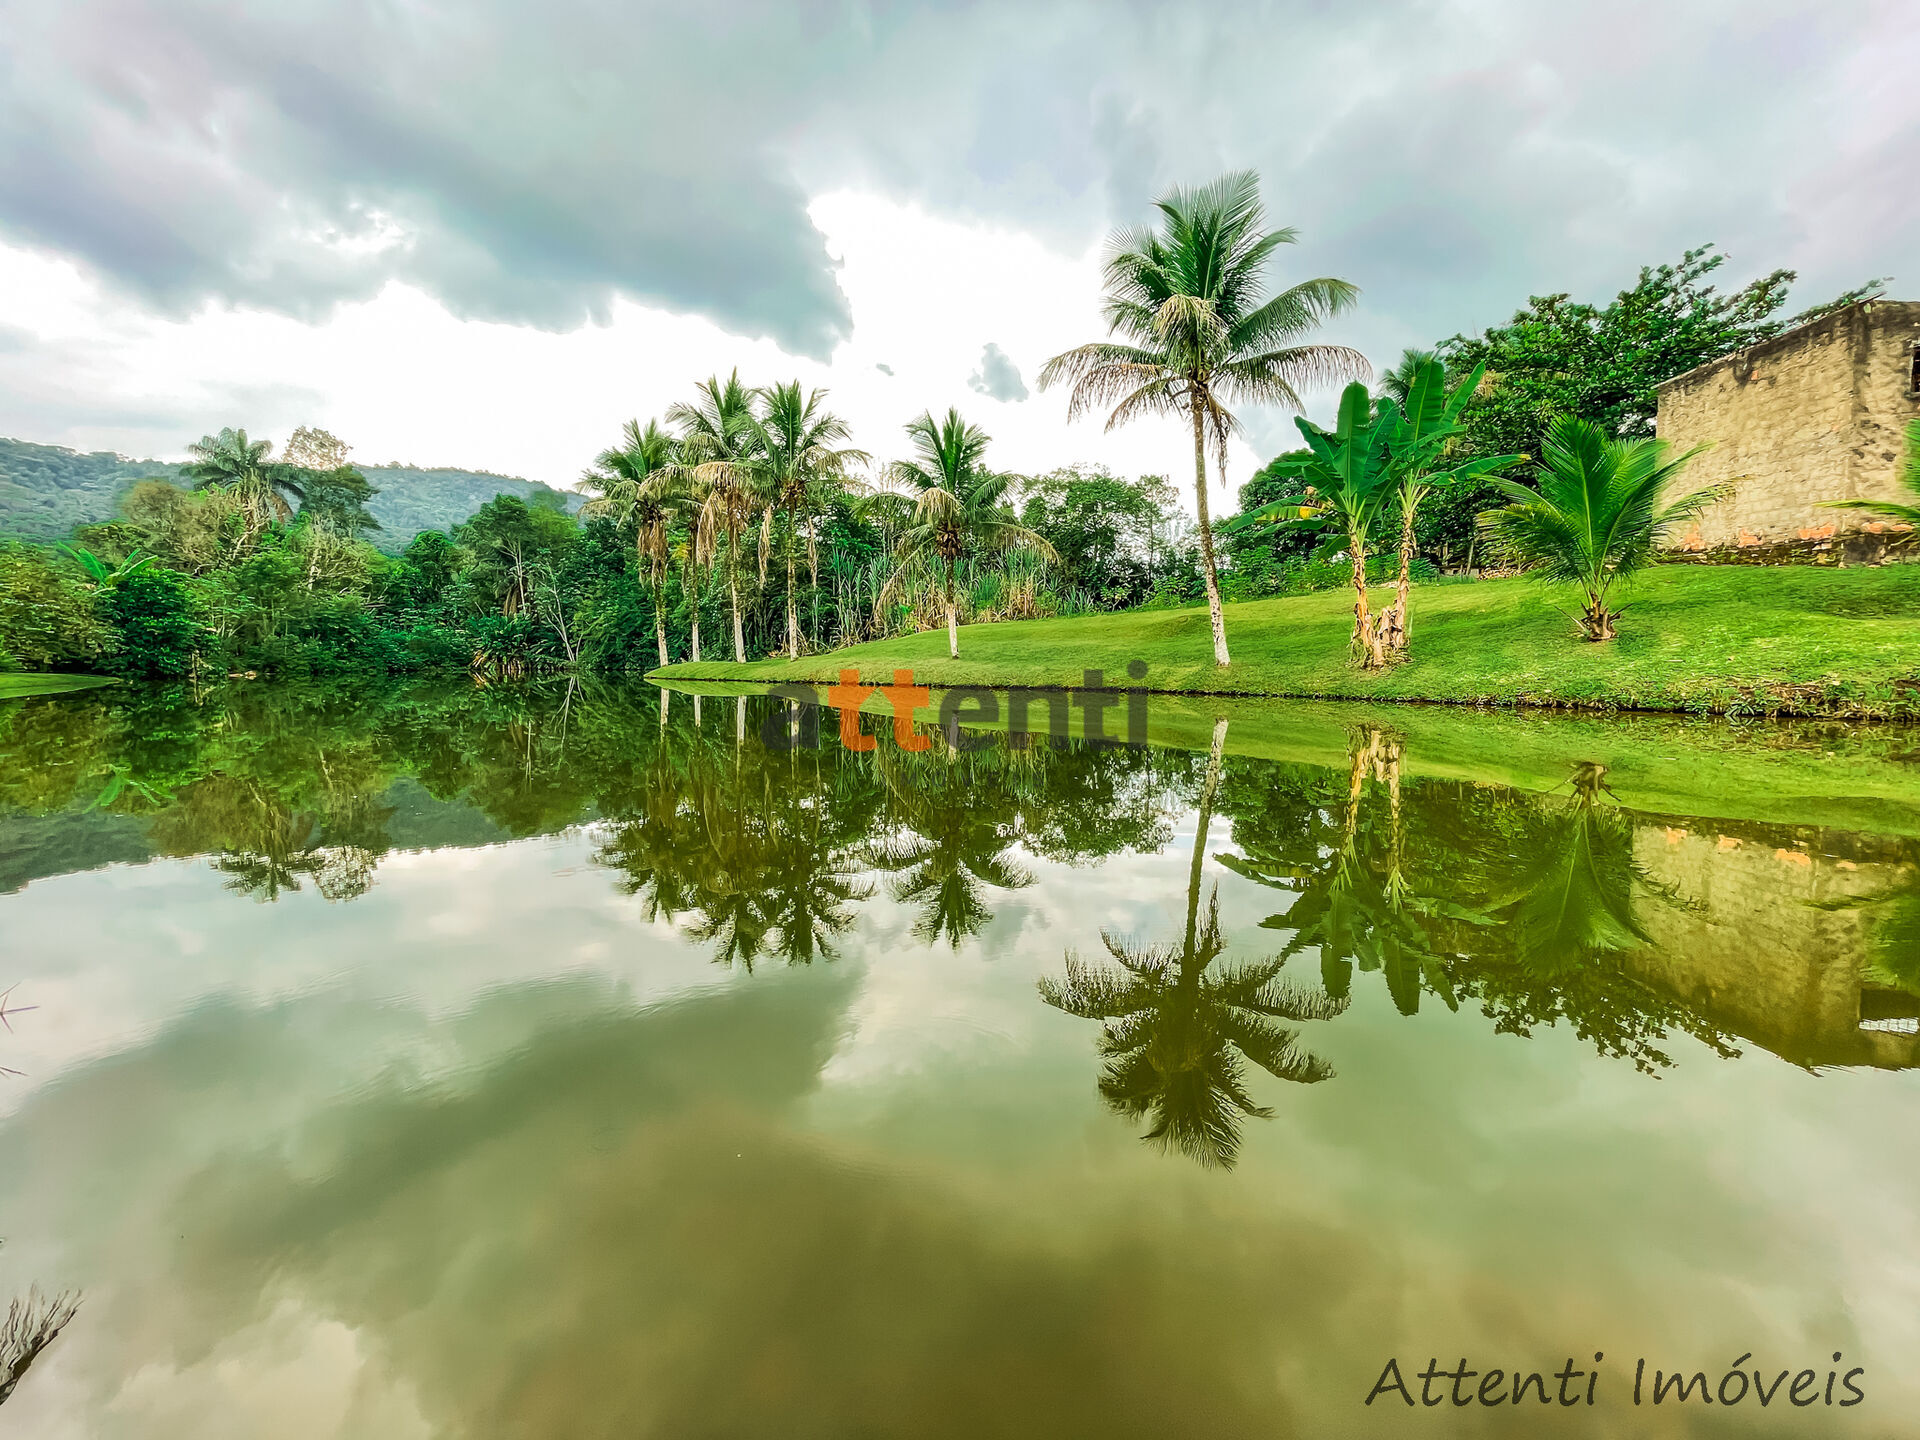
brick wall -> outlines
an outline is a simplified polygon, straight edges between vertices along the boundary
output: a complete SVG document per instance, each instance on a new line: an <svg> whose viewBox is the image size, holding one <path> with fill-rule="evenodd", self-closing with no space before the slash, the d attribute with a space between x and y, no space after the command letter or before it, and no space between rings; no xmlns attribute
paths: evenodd
<svg viewBox="0 0 1920 1440"><path fill-rule="evenodd" d="M1821 509L1820 501L1851 498L1912 500L1898 483L1906 425L1920 410L1913 386L1913 351L1920 342L1920 302L1870 301L1854 306L1670 380L1660 388L1657 431L1678 452L1709 445L1676 479L1676 492L1730 483L1734 491L1674 541L1678 549L1697 552L1814 549L1863 558L1899 532L1871 514Z"/></svg>

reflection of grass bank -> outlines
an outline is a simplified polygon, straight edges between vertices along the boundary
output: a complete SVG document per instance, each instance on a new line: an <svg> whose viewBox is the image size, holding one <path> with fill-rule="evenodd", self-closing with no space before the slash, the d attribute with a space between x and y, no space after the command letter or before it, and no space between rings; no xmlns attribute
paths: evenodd
<svg viewBox="0 0 1920 1440"><path fill-rule="evenodd" d="M0 700L40 695L67 693L117 683L109 678L96 676L48 673L0 673Z"/></svg>
<svg viewBox="0 0 1920 1440"><path fill-rule="evenodd" d="M1362 673L1349 660L1352 594L1330 592L1229 605L1228 628L1235 660L1223 673L1211 664L1205 609L1158 610L963 627L960 660L947 659L945 634L926 632L799 660L670 666L656 675L669 680L832 680L843 666L858 669L865 679L888 678L895 665L911 668L922 684L1079 685L1085 669L1100 668L1116 679L1132 659L1149 663L1148 683L1160 691L1731 713L1768 712L1859 717L1920 716L1920 656L1913 643L1920 614L1920 565L1826 571L1812 567L1680 566L1656 568L1634 581L1620 638L1601 646L1579 642L1559 608L1567 598L1521 579L1421 586L1413 599L1413 658L1383 673Z"/></svg>
<svg viewBox="0 0 1920 1440"><path fill-rule="evenodd" d="M1576 762L1604 766L1606 787L1620 804L1643 813L1920 835L1920 730L1905 724L1863 726L1816 720L1735 722L1722 718L1664 715L1527 714L1429 705L1370 706L1345 703L1154 695L1149 704L1148 740L1154 745L1205 752L1216 716L1231 718L1226 753L1345 769L1353 726L1374 725L1404 736L1406 773L1542 792L1564 789ZM715 696L762 693L762 685L673 684L673 690ZM1108 734L1124 735L1125 713L1118 706L1105 714ZM1047 706L1035 704L1029 721L1037 730L1046 727ZM873 714L891 714L885 699L875 695L863 708ZM1070 708L1070 735L1083 735L1083 711ZM836 744L830 714L822 726L822 744ZM918 717L931 723L936 711L928 707ZM1005 729L1005 705L1000 722L978 728Z"/></svg>

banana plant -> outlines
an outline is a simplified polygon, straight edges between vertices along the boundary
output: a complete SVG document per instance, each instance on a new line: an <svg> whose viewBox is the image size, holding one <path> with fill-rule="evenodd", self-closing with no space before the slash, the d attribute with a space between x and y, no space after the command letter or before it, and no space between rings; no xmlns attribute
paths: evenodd
<svg viewBox="0 0 1920 1440"><path fill-rule="evenodd" d="M1460 418L1481 385L1485 372L1484 361L1451 387L1442 361L1430 355L1414 361L1400 408L1401 422L1391 444L1398 472L1397 497L1401 521L1396 596L1383 623L1387 651L1401 657L1409 650L1408 615L1411 565L1415 549L1415 520L1419 506L1434 492L1454 487L1525 461L1526 455L1512 454L1467 460L1447 468L1439 468L1456 438L1465 432Z"/></svg>
<svg viewBox="0 0 1920 1440"><path fill-rule="evenodd" d="M156 557L137 548L116 564L111 564L85 547L62 545L58 549L80 566L93 586L100 589L109 589L156 563Z"/></svg>
<svg viewBox="0 0 1920 1440"><path fill-rule="evenodd" d="M1280 474L1307 482L1309 499L1279 501L1242 514L1221 527L1229 533L1265 524L1344 530L1356 596L1352 647L1366 669L1382 668L1387 662L1383 628L1370 609L1365 572L1369 537L1396 483L1392 443L1402 424L1398 407L1386 399L1376 407L1364 384L1355 381L1343 392L1334 431L1328 432L1299 416L1295 420L1309 450L1279 461Z"/></svg>

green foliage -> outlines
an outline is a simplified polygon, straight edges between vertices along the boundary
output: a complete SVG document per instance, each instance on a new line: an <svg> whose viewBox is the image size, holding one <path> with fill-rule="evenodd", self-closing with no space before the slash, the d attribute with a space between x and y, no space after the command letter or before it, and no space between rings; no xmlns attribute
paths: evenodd
<svg viewBox="0 0 1920 1440"><path fill-rule="evenodd" d="M1059 558L1049 542L1019 520L1008 500L1015 476L991 472L983 460L990 438L980 427L966 423L957 410L951 408L939 423L927 412L904 427L917 453L913 460L899 461L892 468L892 478L916 491L913 515L894 546L895 572L880 598L899 591L918 564L932 568L939 578L946 614L950 653L958 655L956 585L960 565L1024 551L1052 564Z"/></svg>
<svg viewBox="0 0 1920 1440"><path fill-rule="evenodd" d="M210 638L194 614L194 603L188 580L176 572L148 568L131 573L101 595L98 605L117 637L117 647L104 666L112 674L147 680L183 678L191 673L197 655Z"/></svg>
<svg viewBox="0 0 1920 1440"><path fill-rule="evenodd" d="M1538 492L1506 479L1493 483L1515 503L1482 516L1482 524L1491 544L1504 559L1546 581L1579 585L1586 601L1578 623L1585 638L1595 641L1613 639L1619 611L1608 607L1614 583L1651 563L1656 546L1671 526L1698 513L1722 494L1709 488L1670 501L1662 498L1671 480L1697 451L1666 461L1661 443L1650 439L1610 440L1595 422L1563 415L1553 423L1546 440Z"/></svg>
<svg viewBox="0 0 1920 1440"><path fill-rule="evenodd" d="M188 484L177 463L126 458L106 452L83 454L65 448L0 437L0 534L52 543L71 534L77 526L109 522L127 493L146 480L177 490ZM368 514L377 522L379 543L397 550L423 529L449 529L496 494L504 493L557 508L578 507L578 498L520 478L454 468L424 468L394 465L360 466L357 472L370 481L371 498L365 502Z"/></svg>
<svg viewBox="0 0 1920 1440"><path fill-rule="evenodd" d="M348 464L327 470L302 470L299 481L302 495L300 514L330 526L340 533L351 537L380 530L381 524L366 507L379 493L360 471Z"/></svg>
<svg viewBox="0 0 1920 1440"><path fill-rule="evenodd" d="M54 551L15 542L0 542L0 643L16 664L32 669L90 669L114 647L112 632L96 613L94 590L77 566L63 561Z"/></svg>

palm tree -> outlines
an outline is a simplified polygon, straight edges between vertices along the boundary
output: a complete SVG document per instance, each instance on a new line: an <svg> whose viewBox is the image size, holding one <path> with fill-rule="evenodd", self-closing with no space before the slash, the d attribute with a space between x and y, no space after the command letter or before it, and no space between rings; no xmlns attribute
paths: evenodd
<svg viewBox="0 0 1920 1440"><path fill-rule="evenodd" d="M1441 468L1445 454L1465 431L1459 419L1480 388L1486 370L1483 361L1451 387L1445 366L1432 352L1408 350L1381 386L1399 410L1400 422L1391 440L1398 482L1396 496L1400 513L1399 566L1396 598L1386 613L1383 626L1388 650L1403 657L1409 649L1409 602L1416 519L1419 506L1437 490L1450 489L1522 462L1526 457L1518 454L1484 457Z"/></svg>
<svg viewBox="0 0 1920 1440"><path fill-rule="evenodd" d="M844 420L824 409L825 391L816 389L803 395L798 380L760 390L761 414L750 417L753 442L763 473L766 508L762 545L763 567L768 534L776 512L787 516L786 573L786 618L788 658L799 658L799 629L795 598L795 546L801 517L808 516L808 553L811 578L818 584L818 537L812 515L833 489L847 487L849 466L867 463L867 453L849 447L835 448L851 436Z"/></svg>
<svg viewBox="0 0 1920 1440"><path fill-rule="evenodd" d="M680 427L687 457L703 495L695 541L702 563L711 564L725 541L735 661L745 660L738 576L738 554L743 535L751 528L761 505L755 462L757 456L752 411L753 392L741 384L736 369L723 384L714 376L696 386L699 395L693 403L677 402L668 408L668 421Z"/></svg>
<svg viewBox="0 0 1920 1440"><path fill-rule="evenodd" d="M651 419L643 430L637 420L628 421L620 445L603 451L582 478L583 485L599 493L583 508L590 513L613 515L634 526L637 566L649 585L653 599L659 665L669 664L665 617L666 576L670 559L669 530L673 509L669 485L673 463L673 439Z"/></svg>
<svg viewBox="0 0 1920 1440"><path fill-rule="evenodd" d="M272 448L271 440L250 441L244 429L223 428L217 436L206 436L187 447L194 460L182 470L198 490L216 487L232 492L243 506L249 534L256 534L274 519L284 522L294 513L288 497L296 503L304 500L303 470L296 466L273 464L267 460Z"/></svg>
<svg viewBox="0 0 1920 1440"><path fill-rule="evenodd" d="M4 1317L0 1319L0 1404L4 1404L12 1395L29 1368L75 1317L82 1297L77 1293L63 1293L47 1298L34 1288L26 1296L13 1299Z"/></svg>
<svg viewBox="0 0 1920 1440"><path fill-rule="evenodd" d="M1200 804L1188 882L1185 932L1181 944L1140 947L1103 930L1102 941L1118 967L1088 965L1069 951L1064 979L1042 978L1038 989L1045 1003L1082 1018L1102 1021L1101 1050L1106 1059L1098 1090L1111 1108L1132 1118L1153 1117L1143 1140L1178 1149L1204 1166L1231 1168L1238 1154L1241 1116L1270 1117L1245 1088L1243 1058L1281 1079L1311 1084L1331 1077L1332 1067L1299 1047L1296 1033L1280 1023L1330 1018L1345 1009L1345 1001L1294 989L1279 977L1283 956L1215 970L1225 945L1219 923L1217 885L1200 908L1201 879L1208 827L1220 777L1226 720L1215 723L1213 746Z"/></svg>
<svg viewBox="0 0 1920 1440"><path fill-rule="evenodd" d="M1436 351L1413 348L1403 349L1401 360L1378 377L1378 388L1381 394L1404 407L1421 366L1440 359Z"/></svg>
<svg viewBox="0 0 1920 1440"><path fill-rule="evenodd" d="M1069 418L1111 406L1107 430L1145 414L1184 414L1193 429L1198 526L1216 665L1229 663L1206 489L1206 452L1211 442L1224 486L1227 442L1239 425L1228 404L1271 404L1302 409L1298 388L1371 373L1363 356L1347 347L1298 343L1305 333L1354 304L1359 290L1346 281L1326 277L1304 281L1267 300L1263 270L1275 249L1298 238L1291 227L1267 232L1255 173L1243 170L1193 190L1176 188L1156 201L1162 228L1117 232L1108 244L1104 313L1112 340L1084 345L1052 358L1040 373L1040 387L1071 382Z"/></svg>
<svg viewBox="0 0 1920 1440"><path fill-rule="evenodd" d="M1827 508L1859 510L1876 514L1920 530L1920 504L1856 498L1822 503ZM1920 416L1908 423L1906 431L1906 459L1901 475L1901 483L1908 492L1920 500Z"/></svg>
<svg viewBox="0 0 1920 1440"><path fill-rule="evenodd" d="M1026 550L1051 563L1059 559L1050 542L1017 521L1006 498L1015 476L990 472L984 465L984 452L991 439L980 427L966 423L952 407L939 423L927 412L904 427L918 452L917 459L895 461L888 475L918 492L912 519L895 544L896 571L881 594L882 600L901 585L915 560L932 564L940 576L948 626L950 658L958 659L956 580L959 562L964 558Z"/></svg>
<svg viewBox="0 0 1920 1440"><path fill-rule="evenodd" d="M1700 490L1668 503L1662 493L1698 450L1668 461L1661 442L1651 439L1613 440L1593 421L1564 415L1554 419L1547 433L1538 492L1498 476L1491 482L1515 502L1482 515L1480 523L1494 548L1509 562L1547 582L1568 582L1581 586L1585 604L1577 622L1583 638L1596 642L1614 638L1619 611L1608 607L1614 583L1650 563L1661 539L1672 526L1697 514L1724 494L1724 486Z"/></svg>

